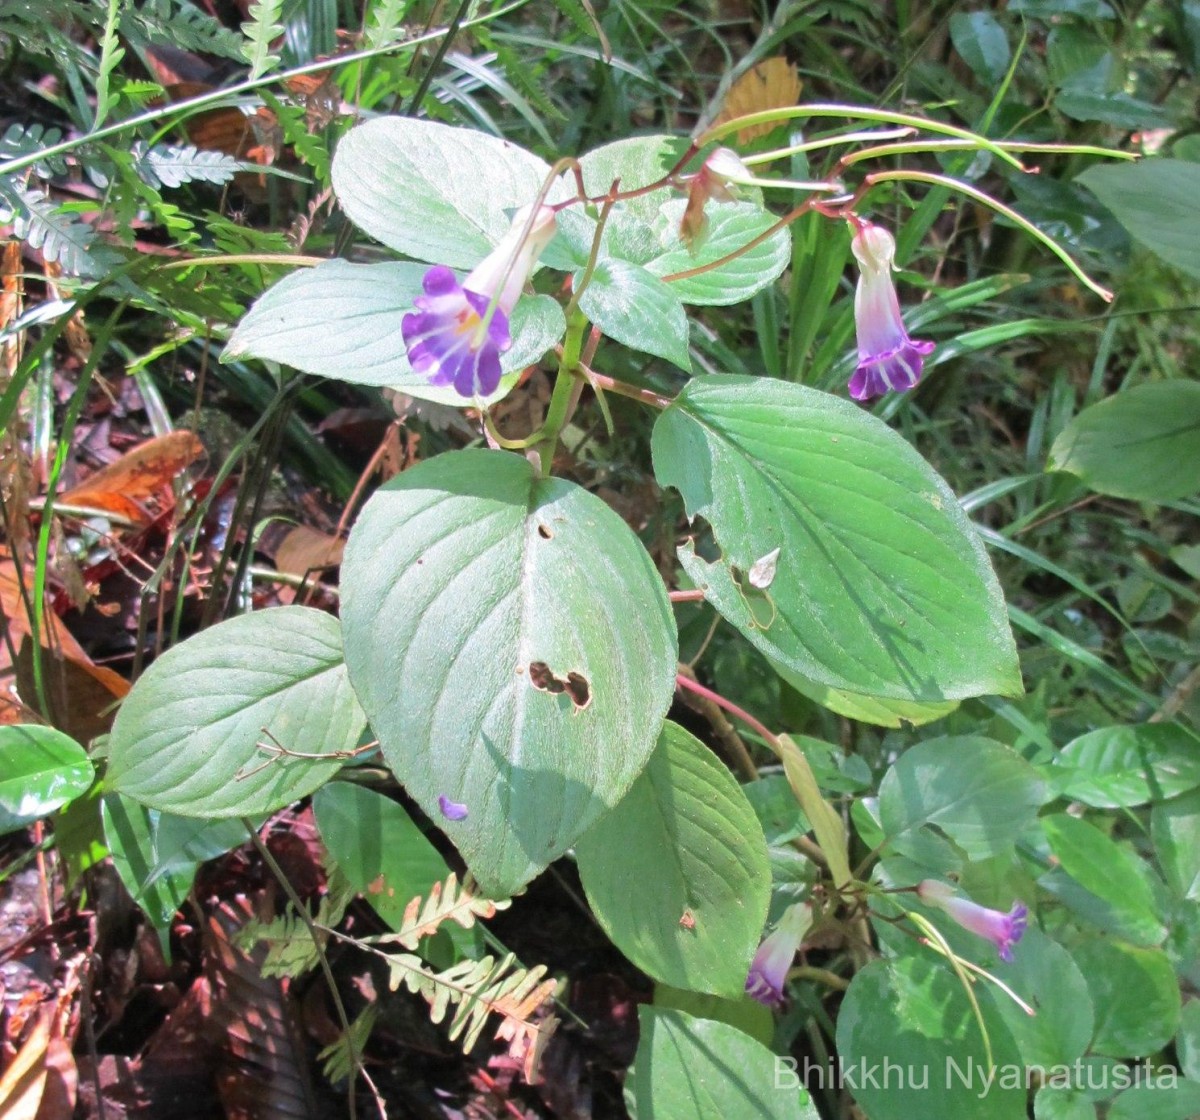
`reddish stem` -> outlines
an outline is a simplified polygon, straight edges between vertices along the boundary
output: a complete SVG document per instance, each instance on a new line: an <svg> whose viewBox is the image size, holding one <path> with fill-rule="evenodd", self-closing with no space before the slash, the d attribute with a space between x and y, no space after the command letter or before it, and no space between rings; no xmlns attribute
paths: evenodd
<svg viewBox="0 0 1200 1120"><path fill-rule="evenodd" d="M778 753L780 748L778 738L758 720L743 709L719 694L682 674L677 674L676 682L677 686L703 696L745 723L755 731Z"/></svg>

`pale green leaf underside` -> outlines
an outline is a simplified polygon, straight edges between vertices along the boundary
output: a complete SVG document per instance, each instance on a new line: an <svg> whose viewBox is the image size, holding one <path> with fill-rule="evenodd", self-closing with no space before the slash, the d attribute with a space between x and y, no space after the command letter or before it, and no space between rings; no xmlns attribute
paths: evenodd
<svg viewBox="0 0 1200 1120"><path fill-rule="evenodd" d="M442 455L402 474L370 499L351 536L342 565L343 621L350 674L389 763L412 796L454 841L486 894L499 898L515 892L568 847L625 794L650 755L673 692L677 653L675 627L664 586L647 553L623 521L600 500L562 479L538 479L524 457L473 449ZM574 672L587 682L587 704L580 710L568 695L533 687L538 662L561 681ZM468 806L465 820L442 820L439 794Z"/></svg>
<svg viewBox="0 0 1200 1120"><path fill-rule="evenodd" d="M433 386L409 365L401 332L402 318L414 310L413 300L419 295L426 265L407 263L356 264L331 261L291 274L262 294L239 324L222 356L222 361L248 356L275 361L309 373L358 384L394 388L416 398L454 405L474 403L475 398L463 398L450 386ZM528 296L516 304L510 326L514 344L500 358L505 375L496 391L481 401L489 404L507 395L525 367L535 362L561 338L566 327L561 306L549 296Z"/></svg>
<svg viewBox="0 0 1200 1120"><path fill-rule="evenodd" d="M656 424L653 439L654 470L660 483L680 490L689 516L708 520L724 557L709 564L687 544L679 551L682 564L713 605L763 653L813 681L850 692L903 700L942 701L989 693L1016 694L1021 688L1015 648L999 587L979 540L948 486L900 436L850 403L803 386L760 378L712 376L692 381ZM743 574L774 549L780 549L775 579L765 593L748 589Z"/></svg>
<svg viewBox="0 0 1200 1120"><path fill-rule="evenodd" d="M315 790L343 764L333 753L352 750L366 724L343 666L339 626L333 616L305 607L281 607L239 616L205 630L164 653L140 679L120 707L109 741L108 786L149 806L191 816L242 816L269 813ZM293 753L271 752L264 743Z"/></svg>

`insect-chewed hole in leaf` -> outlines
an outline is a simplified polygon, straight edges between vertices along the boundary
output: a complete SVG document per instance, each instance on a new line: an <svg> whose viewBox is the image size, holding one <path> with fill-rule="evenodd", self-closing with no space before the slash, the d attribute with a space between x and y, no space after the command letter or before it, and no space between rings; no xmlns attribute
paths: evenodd
<svg viewBox="0 0 1200 1120"><path fill-rule="evenodd" d="M557 677L545 662L535 661L529 664L530 682L535 689L557 695L565 694L574 706L576 710L580 711L587 707L591 700L590 685L585 676L571 670L565 677Z"/></svg>
<svg viewBox="0 0 1200 1120"><path fill-rule="evenodd" d="M769 629L777 617L777 608L773 598L765 587L758 586L764 573L744 572L738 566L730 564L730 574L751 616L751 624L757 629L765 631ZM768 582L773 581L774 572Z"/></svg>
<svg viewBox="0 0 1200 1120"><path fill-rule="evenodd" d="M543 523L539 523L537 530L538 534L542 539L549 540L553 538L553 533L549 526Z"/></svg>

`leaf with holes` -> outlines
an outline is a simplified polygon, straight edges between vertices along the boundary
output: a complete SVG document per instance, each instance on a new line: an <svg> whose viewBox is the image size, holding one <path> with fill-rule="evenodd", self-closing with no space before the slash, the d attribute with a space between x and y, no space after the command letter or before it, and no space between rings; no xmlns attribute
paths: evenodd
<svg viewBox="0 0 1200 1120"><path fill-rule="evenodd" d="M338 621L323 612L303 607L280 607L235 617L199 633L161 656L135 684L119 711L110 736L108 786L147 805L189 816L227 817L270 813L315 790L341 767L345 753L357 745L365 720L345 674Z"/></svg>
<svg viewBox="0 0 1200 1120"><path fill-rule="evenodd" d="M948 486L903 438L847 401L799 385L758 378L711 376L691 382L657 421L653 435L653 461L658 482L681 491L689 517L706 517L724 556L709 564L688 544L679 552L686 571L720 612L767 656L814 682L855 693L905 700L942 701L989 693L1017 694L1022 685L1002 594L979 539ZM756 559L780 548L775 578L766 591L751 587L746 577Z"/></svg>
<svg viewBox="0 0 1200 1120"><path fill-rule="evenodd" d="M488 896L504 898L524 885L624 796L651 754L673 692L677 653L674 621L661 578L632 530L600 500L565 479L538 478L524 457L472 449L438 456L400 475L373 495L351 533L342 564L343 622L348 669L389 765L427 814L445 830Z"/></svg>
<svg viewBox="0 0 1200 1120"><path fill-rule="evenodd" d="M765 922L771 881L765 838L751 805L730 772L697 739L676 724L666 722L651 760L623 800L577 841L576 852L582 884L597 919L619 949L649 976L676 987L731 997L740 997Z"/></svg>

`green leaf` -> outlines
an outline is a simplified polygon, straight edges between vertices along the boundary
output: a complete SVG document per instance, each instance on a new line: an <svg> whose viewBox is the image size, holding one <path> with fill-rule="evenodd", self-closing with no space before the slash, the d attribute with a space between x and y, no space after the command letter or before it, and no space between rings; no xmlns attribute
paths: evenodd
<svg viewBox="0 0 1200 1120"><path fill-rule="evenodd" d="M1072 15L1089 19L1113 19L1116 15L1107 0L1011 0L1008 11L1036 17L1051 18L1063 15Z"/></svg>
<svg viewBox="0 0 1200 1120"><path fill-rule="evenodd" d="M534 201L551 168L542 160L510 142L474 131L420 119L389 116L368 121L347 133L338 145L332 164L332 181L335 195L351 221L384 244L418 260L469 270L481 261L510 228L513 211Z"/></svg>
<svg viewBox="0 0 1200 1120"><path fill-rule="evenodd" d="M689 544L680 550L681 563L720 613L771 659L819 683L857 693L904 700L941 701L992 692L1014 694L1020 691L1019 669L1001 592L980 542L948 487L900 436L847 401L795 384L745 377L711 376L692 381L657 421L653 437L654 468L660 484L680 490L690 517L706 517L725 555L711 565L698 557ZM764 592L750 587L742 575L774 549L780 549L775 578Z"/></svg>
<svg viewBox="0 0 1200 1120"><path fill-rule="evenodd" d="M1200 1080L1200 998L1192 998L1183 1004L1179 1029L1175 1041L1175 1048L1180 1068L1185 1075L1194 1080Z"/></svg>
<svg viewBox="0 0 1200 1120"><path fill-rule="evenodd" d="M1097 1115L1095 1105L1083 1092L1076 1088L1065 1086L1047 1084L1038 1089L1034 1101L1034 1110L1035 1120L1096 1120Z"/></svg>
<svg viewBox="0 0 1200 1120"><path fill-rule="evenodd" d="M1092 1053L1119 1058L1144 1057L1160 1049L1174 1036L1179 1023L1181 1004L1179 985L1169 959L1162 950L1136 947L1109 939L1095 939L1073 947L1072 954L1088 984L1096 1014L1096 1027L1092 1045Z"/></svg>
<svg viewBox="0 0 1200 1120"><path fill-rule="evenodd" d="M889 699L861 694L833 688L810 680L781 664L772 663L772 667L788 685L821 706L838 714L857 721L890 728L917 727L941 719L958 708L959 701L921 702Z"/></svg>
<svg viewBox="0 0 1200 1120"><path fill-rule="evenodd" d="M595 916L615 945L636 966L656 980L678 987L733 998L741 995L766 920L771 884L766 843L756 816L736 780L702 743L676 724L666 722L648 764L621 802L576 842L576 856L582 883Z"/></svg>
<svg viewBox="0 0 1200 1120"><path fill-rule="evenodd" d="M427 895L432 885L445 879L451 869L400 804L372 790L350 782L338 781L326 785L313 796L313 809L323 844L355 890L363 895L383 921L395 930L400 926L407 903L416 896Z"/></svg>
<svg viewBox="0 0 1200 1120"><path fill-rule="evenodd" d="M1151 812L1151 833L1158 861L1168 885L1181 898L1200 901L1200 790L1156 805Z"/></svg>
<svg viewBox="0 0 1200 1120"><path fill-rule="evenodd" d="M1063 871L1087 891L1108 904L1121 930L1142 944L1158 944L1165 938L1167 931L1159 915L1154 894L1142 863L1089 822L1061 813L1042 818L1041 823L1052 851Z"/></svg>
<svg viewBox="0 0 1200 1120"><path fill-rule="evenodd" d="M924 956L872 962L855 975L840 1007L837 1023L837 1046L844 1081L868 1120L898 1120L915 1116L927 1120L1024 1120L1026 1115L1023 1076L1019 1087L998 1076L989 1084L988 1064L978 1027L959 980L943 959ZM994 1007L987 989L975 987L990 1036L996 1072L1023 1070L1016 1045Z"/></svg>
<svg viewBox="0 0 1200 1120"><path fill-rule="evenodd" d="M775 1027L774 1018L770 1009L744 993L736 1000L679 989L658 983L654 990L653 1006L658 1009L682 1011L696 1018L719 1021L739 1030L765 1046L770 1046L774 1037Z"/></svg>
<svg viewBox="0 0 1200 1120"><path fill-rule="evenodd" d="M1200 165L1182 160L1151 158L1128 163L1094 165L1076 179L1094 193L1136 240L1166 261L1195 277L1200 277L1200 225L1195 221L1196 201L1200 194Z"/></svg>
<svg viewBox="0 0 1200 1120"><path fill-rule="evenodd" d="M1045 788L1033 767L1007 746L977 735L934 739L917 745L902 754L881 781L879 799L881 823L894 848L902 852L913 842L913 833L926 824L938 827L973 860L1008 853L1017 839L1033 825L1038 810L1046 798Z"/></svg>
<svg viewBox="0 0 1200 1120"><path fill-rule="evenodd" d="M1148 723L1102 728L1079 737L1067 744L1055 759L1055 766L1069 772L1069 777L1059 784L1060 794L1098 808L1133 807L1149 801L1159 802L1200 786L1200 741L1180 724Z"/></svg>
<svg viewBox="0 0 1200 1120"><path fill-rule="evenodd" d="M473 403L473 398L464 398L451 386L431 386L427 375L416 373L409 364L401 332L403 317L414 310L413 300L421 293L426 266L408 263L354 264L338 260L294 272L264 292L241 320L221 357L223 362L249 356L278 362L309 373L358 384L391 387L417 398L455 405ZM541 358L566 332L561 306L548 295L522 298L515 307L510 325L514 344L500 357L504 376L498 389L483 401L490 404L509 393L524 368Z"/></svg>
<svg viewBox="0 0 1200 1120"><path fill-rule="evenodd" d="M691 369L688 348L688 322L682 303L671 287L638 265L616 258L599 260L579 302L580 310L606 335L630 348L664 358L685 370Z"/></svg>
<svg viewBox="0 0 1200 1120"><path fill-rule="evenodd" d="M818 1113L800 1083L768 1048L724 1022L696 1018L683 1012L643 1006L639 1008L639 1046L627 1082L627 1098L634 1120L749 1120L818 1120Z"/></svg>
<svg viewBox="0 0 1200 1120"><path fill-rule="evenodd" d="M268 814L312 792L341 768L343 755L357 745L365 720L347 679L337 620L321 611L300 607L280 607L231 618L196 635L163 654L138 681L119 709L109 740L109 786L152 807L192 816L220 817Z"/></svg>
<svg viewBox="0 0 1200 1120"><path fill-rule="evenodd" d="M644 264L647 271L660 277L708 266L746 245L769 230L778 220L760 206L748 203L710 204L706 211L707 225L701 237L691 246L684 244L678 234L687 200L677 199L663 205L659 223L665 225L664 238L669 248ZM685 304L704 306L731 305L745 301L779 277L791 261L791 240L785 228L778 231L758 245L727 262L695 276L669 281L668 285L677 298Z"/></svg>
<svg viewBox="0 0 1200 1120"><path fill-rule="evenodd" d="M1128 1088L1117 1096L1109 1107L1106 1120L1193 1120L1200 1115L1200 1081L1181 1079L1171 1070L1150 1071L1134 1067L1143 1079L1141 1083Z"/></svg>
<svg viewBox="0 0 1200 1120"><path fill-rule="evenodd" d="M1143 384L1111 396L1081 411L1059 435L1051 448L1048 469L1067 471L1080 477L1087 486L1103 494L1140 500L1165 501L1189 495L1200 488L1200 381L1173 380Z"/></svg>
<svg viewBox="0 0 1200 1120"><path fill-rule="evenodd" d="M504 898L529 881L624 796L652 752L673 691L677 656L675 627L664 585L646 552L625 522L600 500L566 480L537 477L524 457L472 449L441 455L405 472L372 496L352 532L342 564L342 605L348 667L388 762L416 801L449 834L488 897ZM468 806L466 819L444 820L439 809L439 795Z"/></svg>
<svg viewBox="0 0 1200 1120"><path fill-rule="evenodd" d="M254 79L279 65L280 56L271 52L271 44L285 33L281 21L284 0L258 0L248 9L249 20L241 25L245 39L242 50L245 58L250 65L249 78Z"/></svg>
<svg viewBox="0 0 1200 1120"><path fill-rule="evenodd" d="M1007 70L1011 59L1011 51L1006 33L993 14L986 11L956 13L950 17L950 35L955 48L979 80L985 85L994 85L1000 82Z"/></svg>
<svg viewBox="0 0 1200 1120"><path fill-rule="evenodd" d="M70 737L49 727L38 725L0 725L0 835L23 827L48 815L87 791L94 779L94 769L82 747Z"/></svg>

